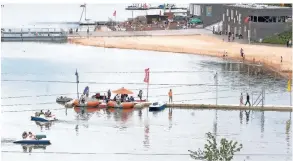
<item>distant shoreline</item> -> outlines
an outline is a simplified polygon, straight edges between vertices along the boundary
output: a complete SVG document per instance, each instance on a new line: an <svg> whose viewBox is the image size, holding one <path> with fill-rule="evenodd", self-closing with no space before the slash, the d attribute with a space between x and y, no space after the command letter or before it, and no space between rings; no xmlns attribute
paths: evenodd
<svg viewBox="0 0 293 161"><path fill-rule="evenodd" d="M240 49L243 48L245 55L245 62L249 63L262 64L265 68L275 72L282 77L287 79L290 78L290 73L292 73L292 48L280 47L273 46L257 45L241 44L234 42L224 42L218 38L210 35L206 35L184 35L162 36L135 36L131 37L127 36L123 37L100 37L78 38L68 38L70 43L78 44L87 46L91 46L111 48L130 49L145 50L167 52L181 53L201 55L223 57L224 51L227 52L227 59L242 61L242 57L240 55ZM283 61L281 64L281 55L283 57Z"/></svg>

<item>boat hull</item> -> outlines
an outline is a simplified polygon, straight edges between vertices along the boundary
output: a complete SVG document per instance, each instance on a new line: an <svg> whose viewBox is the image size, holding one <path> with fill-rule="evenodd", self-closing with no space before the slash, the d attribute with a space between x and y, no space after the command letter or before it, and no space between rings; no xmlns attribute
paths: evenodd
<svg viewBox="0 0 293 161"><path fill-rule="evenodd" d="M118 105L117 102L113 101L109 101L107 105L109 108L114 108L129 109L134 108L134 105L136 105L132 102L124 102Z"/></svg>
<svg viewBox="0 0 293 161"><path fill-rule="evenodd" d="M160 111L165 109L166 108L166 104L159 106L149 106L149 111Z"/></svg>
<svg viewBox="0 0 293 161"><path fill-rule="evenodd" d="M40 117L37 117L31 116L31 121L47 122L54 121L57 119L48 119Z"/></svg>
<svg viewBox="0 0 293 161"><path fill-rule="evenodd" d="M76 99L75 101L74 99L73 105L77 107L85 106L88 107L98 107L100 103L98 100L94 101L95 100L91 101L87 101L86 104L80 104L78 99Z"/></svg>
<svg viewBox="0 0 293 161"><path fill-rule="evenodd" d="M12 143L19 144L24 144L29 145L27 144L32 145L50 145L50 143L51 145L50 140L19 140Z"/></svg>

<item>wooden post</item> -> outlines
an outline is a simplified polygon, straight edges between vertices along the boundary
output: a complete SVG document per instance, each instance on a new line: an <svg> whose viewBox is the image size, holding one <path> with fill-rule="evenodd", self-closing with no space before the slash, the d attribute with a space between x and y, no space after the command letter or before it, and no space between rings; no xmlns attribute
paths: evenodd
<svg viewBox="0 0 293 161"><path fill-rule="evenodd" d="M217 71L214 77L215 78L216 92L216 106L218 102L218 76Z"/></svg>

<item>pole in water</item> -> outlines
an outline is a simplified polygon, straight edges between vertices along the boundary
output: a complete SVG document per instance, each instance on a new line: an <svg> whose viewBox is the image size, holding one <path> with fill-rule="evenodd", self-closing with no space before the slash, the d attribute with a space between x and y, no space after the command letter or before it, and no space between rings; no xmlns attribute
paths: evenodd
<svg viewBox="0 0 293 161"><path fill-rule="evenodd" d="M217 106L218 96L218 76L217 71L214 77L216 86L216 104Z"/></svg>
<svg viewBox="0 0 293 161"><path fill-rule="evenodd" d="M77 97L79 100L79 92L78 88L79 80L79 76L76 68L75 76L76 74L76 78L77 88Z"/></svg>

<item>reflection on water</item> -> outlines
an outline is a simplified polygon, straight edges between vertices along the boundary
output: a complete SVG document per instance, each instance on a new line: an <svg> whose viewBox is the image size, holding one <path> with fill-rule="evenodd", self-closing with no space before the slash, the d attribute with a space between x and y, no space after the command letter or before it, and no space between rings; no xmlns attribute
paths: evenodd
<svg viewBox="0 0 293 161"><path fill-rule="evenodd" d="M46 150L46 147L50 145L21 145L22 147L23 152L26 153L32 153L33 151L33 149L37 149Z"/></svg>
<svg viewBox="0 0 293 161"><path fill-rule="evenodd" d="M43 129L45 126L45 130L50 130L50 128L53 124L53 122L43 122L35 121L36 125L40 127L40 128L43 133Z"/></svg>
<svg viewBox="0 0 293 161"><path fill-rule="evenodd" d="M168 112L169 126L169 130L171 130L172 126L172 119L173 109L171 108L170 107Z"/></svg>
<svg viewBox="0 0 293 161"><path fill-rule="evenodd" d="M150 129L148 119L145 123L144 128L144 139L143 144L146 149L148 149L150 146L149 135Z"/></svg>

